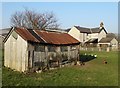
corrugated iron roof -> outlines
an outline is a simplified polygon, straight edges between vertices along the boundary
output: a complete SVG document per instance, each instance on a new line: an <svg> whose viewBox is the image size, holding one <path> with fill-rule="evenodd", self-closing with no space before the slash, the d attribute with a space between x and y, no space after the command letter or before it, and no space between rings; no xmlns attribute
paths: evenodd
<svg viewBox="0 0 120 88"><path fill-rule="evenodd" d="M62 33L50 32L37 30L33 30L29 29L31 30L27 29L17 28L15 29L16 33L17 33L24 39L28 41L42 43L51 44L60 45L64 45L68 44L66 45L71 44L79 44L80 42L68 34L66 33Z"/></svg>
<svg viewBox="0 0 120 88"><path fill-rule="evenodd" d="M38 42L44 43L44 41L35 33L32 29L28 29L29 32L38 40L40 41Z"/></svg>
<svg viewBox="0 0 120 88"><path fill-rule="evenodd" d="M34 30L38 35L46 41L46 43L55 44L59 45L62 44L71 44L78 43L80 42L68 34L66 33L62 33L48 32L44 31Z"/></svg>
<svg viewBox="0 0 120 88"><path fill-rule="evenodd" d="M32 35L27 29L17 28L15 30L16 34L17 33L24 39L28 41L38 42L40 41L36 38L34 38L36 37Z"/></svg>

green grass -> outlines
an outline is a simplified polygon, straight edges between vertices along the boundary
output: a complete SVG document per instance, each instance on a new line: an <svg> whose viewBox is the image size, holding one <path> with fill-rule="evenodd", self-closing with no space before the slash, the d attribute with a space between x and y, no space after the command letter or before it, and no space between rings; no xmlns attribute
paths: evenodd
<svg viewBox="0 0 120 88"><path fill-rule="evenodd" d="M83 66L70 66L57 69L41 73L37 73L27 74L20 73L16 71L12 71L11 69L4 67L3 68L2 81L3 79L2 85L5 86L118 86L118 52L91 52L81 51L81 54L87 53L88 54L97 54L98 57L97 58L85 63L85 65ZM108 63L109 64L103 64L103 60L106 59Z"/></svg>

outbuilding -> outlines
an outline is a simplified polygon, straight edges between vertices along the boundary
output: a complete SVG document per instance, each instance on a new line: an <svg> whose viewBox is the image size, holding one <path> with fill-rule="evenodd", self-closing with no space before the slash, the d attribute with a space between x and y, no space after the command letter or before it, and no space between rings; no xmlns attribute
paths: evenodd
<svg viewBox="0 0 120 88"><path fill-rule="evenodd" d="M118 49L118 43L117 39L113 37L114 38L110 37L112 38L106 37L108 38L104 38L100 40L98 44L100 51L102 50L109 51L113 51Z"/></svg>
<svg viewBox="0 0 120 88"><path fill-rule="evenodd" d="M79 60L79 44L81 43L70 35L66 33L62 33L50 32L44 30L34 29L28 29L24 28L12 27L8 34L7 35L4 40L4 64L5 66L16 70L22 72L28 71L37 67L40 69L42 68L40 67L45 67L50 68L55 66L57 62L57 66L58 66L62 65L64 61L66 61L70 62Z"/></svg>

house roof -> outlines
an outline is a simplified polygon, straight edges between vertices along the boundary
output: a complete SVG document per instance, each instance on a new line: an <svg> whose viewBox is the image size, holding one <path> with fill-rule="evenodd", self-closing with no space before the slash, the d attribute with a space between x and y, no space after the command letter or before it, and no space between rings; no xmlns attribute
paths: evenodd
<svg viewBox="0 0 120 88"><path fill-rule="evenodd" d="M73 26L76 27L80 32L85 33L91 33L90 29L88 28L77 26Z"/></svg>
<svg viewBox="0 0 120 88"><path fill-rule="evenodd" d="M66 31L63 31L66 29L45 29L46 31L51 32L57 32L62 33L66 33Z"/></svg>
<svg viewBox="0 0 120 88"><path fill-rule="evenodd" d="M6 36L8 32L9 32L11 28L3 28L5 29L0 29L0 35L5 36Z"/></svg>
<svg viewBox="0 0 120 88"><path fill-rule="evenodd" d="M64 31L68 32L72 29L70 28L69 28Z"/></svg>
<svg viewBox="0 0 120 88"><path fill-rule="evenodd" d="M54 32L42 31L36 29L36 30L29 29L17 28L17 27L14 29L16 33L20 35L24 40L32 42L41 43L46 44L61 45L69 45L74 44L78 44L81 43L70 35L66 33L58 33Z"/></svg>
<svg viewBox="0 0 120 88"><path fill-rule="evenodd" d="M76 28L82 33L90 33L88 34L95 33L100 33L100 32L103 28L107 35L107 32L104 28L104 26L101 30L100 27L90 28L83 27L77 26L73 26ZM71 30L69 29L65 30L65 31L69 32Z"/></svg>
<svg viewBox="0 0 120 88"><path fill-rule="evenodd" d="M98 27L94 28L91 28L91 32L94 33L98 33L102 30Z"/></svg>
<svg viewBox="0 0 120 88"><path fill-rule="evenodd" d="M103 38L98 42L101 43L110 43L113 38Z"/></svg>
<svg viewBox="0 0 120 88"><path fill-rule="evenodd" d="M116 38L116 35L113 33L109 33L105 36L111 38Z"/></svg>

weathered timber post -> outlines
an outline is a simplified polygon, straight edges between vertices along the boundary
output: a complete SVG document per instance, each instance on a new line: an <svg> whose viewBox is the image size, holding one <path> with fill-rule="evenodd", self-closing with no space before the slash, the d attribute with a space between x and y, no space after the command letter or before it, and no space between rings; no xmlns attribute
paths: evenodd
<svg viewBox="0 0 120 88"><path fill-rule="evenodd" d="M61 50L60 46L57 46L56 50L57 54L58 64L58 66L60 66L61 54Z"/></svg>
<svg viewBox="0 0 120 88"><path fill-rule="evenodd" d="M26 61L26 64L28 64L28 70L32 69L33 68L34 70L34 46L33 46L30 44L28 44L28 61ZM26 65L26 67L27 67L27 66Z"/></svg>
<svg viewBox="0 0 120 88"><path fill-rule="evenodd" d="M68 50L68 61L70 58L70 46L67 46Z"/></svg>
<svg viewBox="0 0 120 88"><path fill-rule="evenodd" d="M48 48L49 47L45 46L45 61L46 59L45 64L46 65L48 70L49 70L49 65L48 52Z"/></svg>

